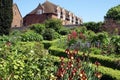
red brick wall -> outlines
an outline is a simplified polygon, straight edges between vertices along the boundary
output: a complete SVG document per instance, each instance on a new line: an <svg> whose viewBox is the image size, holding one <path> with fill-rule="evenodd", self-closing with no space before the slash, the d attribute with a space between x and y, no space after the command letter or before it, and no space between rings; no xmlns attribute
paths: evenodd
<svg viewBox="0 0 120 80"><path fill-rule="evenodd" d="M43 23L46 18L47 17L43 14L38 15L36 14L30 14L26 16L25 16L23 20L24 26L26 26L37 23Z"/></svg>
<svg viewBox="0 0 120 80"><path fill-rule="evenodd" d="M16 4L14 4L13 7L13 18L12 22L11 27L19 27L23 26L23 20L21 15Z"/></svg>

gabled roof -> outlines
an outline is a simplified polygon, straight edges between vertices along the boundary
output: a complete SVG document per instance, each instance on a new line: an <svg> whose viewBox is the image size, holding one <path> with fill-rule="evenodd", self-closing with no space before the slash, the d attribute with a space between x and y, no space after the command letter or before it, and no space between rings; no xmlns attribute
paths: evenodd
<svg viewBox="0 0 120 80"><path fill-rule="evenodd" d="M44 6L44 13L56 13L57 5L54 4L48 1L45 2L41 5Z"/></svg>
<svg viewBox="0 0 120 80"><path fill-rule="evenodd" d="M69 13L74 14L69 11L59 6L52 3L48 1L46 1L42 4L39 4L38 7L28 14L36 14L37 11L42 8L44 11L44 13L52 13L57 14L56 11L57 11L57 7L59 7L62 12L62 8L63 9L65 10L65 14L67 18L69 17Z"/></svg>
<svg viewBox="0 0 120 80"><path fill-rule="evenodd" d="M41 9L42 8L44 7L40 4L39 3L38 7L28 14L36 14L37 10Z"/></svg>

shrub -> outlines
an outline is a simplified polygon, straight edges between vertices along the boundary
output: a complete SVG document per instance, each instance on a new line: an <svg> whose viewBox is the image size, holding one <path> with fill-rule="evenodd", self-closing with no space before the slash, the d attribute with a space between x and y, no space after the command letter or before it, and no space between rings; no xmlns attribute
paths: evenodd
<svg viewBox="0 0 120 80"><path fill-rule="evenodd" d="M92 48L90 49L91 53L96 54L101 54L102 50L101 50L97 48Z"/></svg>
<svg viewBox="0 0 120 80"><path fill-rule="evenodd" d="M57 19L48 19L50 20L46 20L45 23L45 27L47 28L51 28L58 32L59 31L62 26L63 28L61 20Z"/></svg>
<svg viewBox="0 0 120 80"><path fill-rule="evenodd" d="M120 52L120 36L118 34L117 36L113 36L111 39L111 41L113 44L115 48L115 51L118 55Z"/></svg>
<svg viewBox="0 0 120 80"><path fill-rule="evenodd" d="M44 33L43 36L44 40L52 40L60 37L60 35L56 32L55 31L55 30L51 28L47 28Z"/></svg>
<svg viewBox="0 0 120 80"><path fill-rule="evenodd" d="M59 30L59 34L64 35L66 35L71 31L67 28L63 27Z"/></svg>
<svg viewBox="0 0 120 80"><path fill-rule="evenodd" d="M12 80L39 80L37 79L44 80L48 80L50 76L50 75L47 74L52 74L52 72L53 72L55 68L54 63L54 58L50 56L46 53L45 52L43 48L43 44L36 42L21 42L23 43L19 43L14 46L11 45L11 46L4 45L0 51L0 58L1 62L0 64L3 64L1 65L0 66L0 79L7 80L5 79Z"/></svg>
<svg viewBox="0 0 120 80"><path fill-rule="evenodd" d="M28 30L28 31L22 34L21 36L21 40L24 41L42 41L43 39L43 37L39 34L35 33L34 31Z"/></svg>
<svg viewBox="0 0 120 80"><path fill-rule="evenodd" d="M83 32L81 33L85 33L87 30L87 28L85 26L82 26L75 28L75 31L78 33Z"/></svg>
<svg viewBox="0 0 120 80"><path fill-rule="evenodd" d="M43 24L34 24L30 26L30 29L36 32L36 33L43 34L45 30L45 25Z"/></svg>
<svg viewBox="0 0 120 80"><path fill-rule="evenodd" d="M89 23L85 23L82 25L87 26L85 27L89 30L91 30L95 32L99 32L101 28L103 23L101 22L95 23L97 22L87 22Z"/></svg>
<svg viewBox="0 0 120 80"><path fill-rule="evenodd" d="M101 32L96 35L94 36L93 37L91 41L93 43L99 42L103 45L106 45L110 43L110 38L109 40L108 33L106 32Z"/></svg>

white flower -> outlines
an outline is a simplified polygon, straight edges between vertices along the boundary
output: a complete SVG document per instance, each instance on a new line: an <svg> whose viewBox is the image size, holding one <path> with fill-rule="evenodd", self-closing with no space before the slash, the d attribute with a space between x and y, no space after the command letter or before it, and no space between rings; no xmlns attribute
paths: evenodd
<svg viewBox="0 0 120 80"><path fill-rule="evenodd" d="M29 52L34 53L34 51L32 50Z"/></svg>
<svg viewBox="0 0 120 80"><path fill-rule="evenodd" d="M2 49L3 48L0 48L0 52Z"/></svg>

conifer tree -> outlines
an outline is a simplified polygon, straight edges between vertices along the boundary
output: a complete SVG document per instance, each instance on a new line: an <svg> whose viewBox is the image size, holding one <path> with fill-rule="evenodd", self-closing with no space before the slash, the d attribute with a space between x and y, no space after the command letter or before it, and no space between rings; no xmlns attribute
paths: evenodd
<svg viewBox="0 0 120 80"><path fill-rule="evenodd" d="M6 34L5 35L9 34L10 29L13 17L12 4L13 6L13 0L0 0L0 35Z"/></svg>

